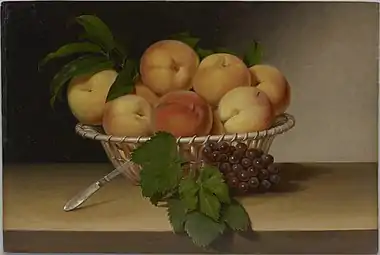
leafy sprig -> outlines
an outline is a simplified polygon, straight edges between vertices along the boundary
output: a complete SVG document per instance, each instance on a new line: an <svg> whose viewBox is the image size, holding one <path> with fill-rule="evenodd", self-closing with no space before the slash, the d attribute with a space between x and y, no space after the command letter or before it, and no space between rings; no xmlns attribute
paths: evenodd
<svg viewBox="0 0 380 255"><path fill-rule="evenodd" d="M56 99L63 100L62 96L62 92L66 85L73 79L79 76L90 76L98 72L108 69L112 69L121 73L112 85L108 95L107 100L112 100L118 97L132 92L134 87L134 82L138 72L132 60L128 59L128 52L120 42L116 40L109 27L98 17L94 15L82 15L75 18L73 21L82 27L84 32L79 37L80 41L76 42L71 42L61 46L54 51L49 53L39 62L38 66L39 70L49 62L56 59L71 57L75 57L75 59L64 65L56 74L52 80L50 86L51 98L50 103L53 108L56 101Z"/></svg>
<svg viewBox="0 0 380 255"><path fill-rule="evenodd" d="M235 231L245 231L249 229L250 225L249 217L243 206L229 194L228 187L218 169L212 166L205 165L200 169L199 174L185 174L182 168L182 160L177 149L176 139L171 134L164 132L158 132L149 140L141 145L131 153L132 162L141 165L140 182L143 197L148 197L155 206L159 202L166 202L168 218L175 233L184 233L198 246L205 247L210 245L228 229Z"/></svg>

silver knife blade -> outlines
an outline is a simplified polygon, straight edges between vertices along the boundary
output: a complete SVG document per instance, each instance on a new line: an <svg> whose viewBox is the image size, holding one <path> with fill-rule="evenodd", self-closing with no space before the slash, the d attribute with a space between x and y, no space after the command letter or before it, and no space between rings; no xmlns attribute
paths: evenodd
<svg viewBox="0 0 380 255"><path fill-rule="evenodd" d="M75 209L85 202L90 197L94 194L102 187L109 182L119 175L121 174L121 170L125 167L127 167L132 163L127 161L100 179L93 183L85 189L82 191L78 193L65 204L63 209L67 212L67 211L71 211Z"/></svg>

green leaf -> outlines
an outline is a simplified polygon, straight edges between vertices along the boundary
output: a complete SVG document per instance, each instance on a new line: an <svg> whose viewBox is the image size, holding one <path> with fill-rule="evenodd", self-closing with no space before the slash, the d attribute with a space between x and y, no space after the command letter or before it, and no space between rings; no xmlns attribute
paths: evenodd
<svg viewBox="0 0 380 255"><path fill-rule="evenodd" d="M216 221L219 221L220 215L221 204L217 197L203 188L204 187L201 187L199 193L199 197L200 211L211 218Z"/></svg>
<svg viewBox="0 0 380 255"><path fill-rule="evenodd" d="M54 52L49 53L39 64L39 68L40 67L44 65L49 61L55 58L57 58L69 56L78 53L102 53L102 49L97 45L89 42L79 42L77 43L71 43L64 45L59 48Z"/></svg>
<svg viewBox="0 0 380 255"><path fill-rule="evenodd" d="M181 33L175 34L169 37L169 38L173 40L177 40L182 42L186 44L192 48L196 48L195 47L198 43L200 40L201 39L191 36L189 32L183 32Z"/></svg>
<svg viewBox="0 0 380 255"><path fill-rule="evenodd" d="M88 38L95 43L99 44L100 45L108 52L115 48L115 44L113 35L110 29L109 28L101 19L94 15L83 15L76 18L76 22L81 25L85 29L86 33L86 37Z"/></svg>
<svg viewBox="0 0 380 255"><path fill-rule="evenodd" d="M180 162L181 159L177 150L176 138L168 132L156 132L149 140L145 142L135 149L133 151L131 154L131 160L135 163L144 166L149 165L153 165L156 163L163 163L168 165L174 162Z"/></svg>
<svg viewBox="0 0 380 255"><path fill-rule="evenodd" d="M178 184L181 174L182 169L180 163L174 163L168 164L161 162L157 162L156 164L146 165L141 169L140 174L140 183L142 191L142 195L145 197L149 197L156 196L158 192L164 195L175 188Z"/></svg>
<svg viewBox="0 0 380 255"><path fill-rule="evenodd" d="M158 201L159 202L162 200L163 196L163 194L162 193L157 193L153 194L150 198L150 202L154 205L156 206L158 205Z"/></svg>
<svg viewBox="0 0 380 255"><path fill-rule="evenodd" d="M143 196L147 197L151 197L157 193L161 193L165 196L170 191L174 189L178 186L182 171L180 158L177 150L176 139L171 134L164 132L159 132L142 144L131 153L131 158L134 163L139 164L142 168L140 172L140 183Z"/></svg>
<svg viewBox="0 0 380 255"><path fill-rule="evenodd" d="M112 85L108 93L106 101L108 102L117 98L124 95L129 94L134 91L134 82L135 84L134 78L136 74L136 64L135 62L131 60L127 60L124 67L123 68L118 75L116 79Z"/></svg>
<svg viewBox="0 0 380 255"><path fill-rule="evenodd" d="M243 59L244 63L249 67L260 63L261 62L262 54L262 49L261 45L257 42L253 42L250 46Z"/></svg>
<svg viewBox="0 0 380 255"><path fill-rule="evenodd" d="M191 178L187 177L183 179L182 179L179 185L179 193L180 197L184 202L187 208L191 211L196 209L198 204L198 195L199 187L196 182Z"/></svg>
<svg viewBox="0 0 380 255"><path fill-rule="evenodd" d="M128 53L128 52L125 46L120 43L121 42L115 41L115 46L117 50L121 55L122 57L126 58Z"/></svg>
<svg viewBox="0 0 380 255"><path fill-rule="evenodd" d="M217 177L221 177L222 178L221 174L217 167L215 167L210 165L206 165L201 168L201 169L199 177L199 180L202 184L209 179L215 176Z"/></svg>
<svg viewBox="0 0 380 255"><path fill-rule="evenodd" d="M210 245L213 241L223 233L225 229L225 223L219 223L214 221L210 218L198 212L193 212L187 215L185 225L185 231L196 245L203 247Z"/></svg>
<svg viewBox="0 0 380 255"><path fill-rule="evenodd" d="M60 93L66 84L73 78L83 75L88 75L90 76L100 71L113 68L113 63L108 60L102 56L82 56L70 62L63 67L54 77L51 82L50 87L51 92L52 96L50 100L51 106L53 107L57 97L61 99L61 95Z"/></svg>
<svg viewBox="0 0 380 255"><path fill-rule="evenodd" d="M184 225L186 218L186 207L181 200L175 199L172 199L168 200L168 210L167 208L168 216L169 220L175 233L180 233L184 232Z"/></svg>
<svg viewBox="0 0 380 255"><path fill-rule="evenodd" d="M216 195L219 200L224 203L230 203L230 196L228 186L225 182L223 178L221 173L214 167L210 166L207 166L202 169L203 175L203 180L202 187L213 194Z"/></svg>
<svg viewBox="0 0 380 255"><path fill-rule="evenodd" d="M225 223L233 230L238 231L247 231L250 226L250 221L249 216L245 209L244 208L238 201L234 199L232 203L228 205L225 205L225 206L222 211L222 218Z"/></svg>
<svg viewBox="0 0 380 255"><path fill-rule="evenodd" d="M211 50L204 49L197 47L196 50L197 53L201 60L202 59L203 59L210 55L214 54L215 53Z"/></svg>

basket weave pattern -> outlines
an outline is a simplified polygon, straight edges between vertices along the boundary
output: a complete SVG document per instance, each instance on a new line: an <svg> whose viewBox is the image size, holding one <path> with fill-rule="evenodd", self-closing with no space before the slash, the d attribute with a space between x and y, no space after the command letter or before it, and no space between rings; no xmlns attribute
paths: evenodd
<svg viewBox="0 0 380 255"><path fill-rule="evenodd" d="M250 148L257 148L262 150L267 154L276 136L284 133L294 127L295 123L295 119L292 115L285 113L277 117L273 125L270 129L258 132L254 132L241 134L229 134L186 137L181 137L177 138L177 148L182 157L196 165L202 162L202 157L201 152L206 143L210 141L220 142L225 141L231 144L235 144L238 142L243 142ZM78 123L75 129L77 134L78 134L85 138L100 141L110 161L113 165L116 168L129 161L131 152L142 143L148 140L150 137L120 137L104 134L102 128L85 125ZM133 184L138 185L139 183L139 175L140 167L131 163L129 167L123 168L122 172Z"/></svg>

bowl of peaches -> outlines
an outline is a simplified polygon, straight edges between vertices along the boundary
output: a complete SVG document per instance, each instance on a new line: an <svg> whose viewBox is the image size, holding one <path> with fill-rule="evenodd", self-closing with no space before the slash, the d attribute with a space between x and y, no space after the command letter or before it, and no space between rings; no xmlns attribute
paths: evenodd
<svg viewBox="0 0 380 255"><path fill-rule="evenodd" d="M291 88L283 73L272 65L258 64L247 66L240 57L227 53L214 53L201 58L193 48L178 40L161 40L152 44L143 52L138 65L138 74L135 78L133 91L104 103L112 85L120 74L113 68L100 71L83 80L81 77L71 80L67 90L68 105L79 122L76 126L76 132L86 138L100 141L113 165L117 167L129 160L131 152L142 143L148 140L155 133L161 131L169 132L177 138L178 149L182 156L192 162L199 162L220 156L209 152L216 143L226 147L243 147L253 153L258 152L267 155L275 137L291 129L295 124L294 117L286 112L291 102ZM133 182L137 184L139 180L138 168L131 167L123 169L124 174Z"/></svg>

